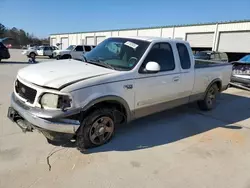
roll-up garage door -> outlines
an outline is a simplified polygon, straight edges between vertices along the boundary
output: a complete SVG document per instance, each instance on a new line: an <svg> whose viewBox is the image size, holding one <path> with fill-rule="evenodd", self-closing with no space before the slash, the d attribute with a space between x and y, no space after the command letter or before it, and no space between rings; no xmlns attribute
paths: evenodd
<svg viewBox="0 0 250 188"><path fill-rule="evenodd" d="M103 39L104 41L106 37L104 36L97 36L96 39L97 45L103 41Z"/></svg>
<svg viewBox="0 0 250 188"><path fill-rule="evenodd" d="M52 46L56 46L56 38L51 38L51 44Z"/></svg>
<svg viewBox="0 0 250 188"><path fill-rule="evenodd" d="M186 40L190 43L191 47L204 48L212 48L213 44L213 41L214 33L187 33L186 36Z"/></svg>
<svg viewBox="0 0 250 188"><path fill-rule="evenodd" d="M219 35L218 47L218 51L227 52L246 53L250 53L250 31L245 31L247 32L221 32Z"/></svg>
<svg viewBox="0 0 250 188"><path fill-rule="evenodd" d="M62 42L61 46L61 49L66 49L69 45L69 43L68 38L64 37L66 38L61 38L61 44Z"/></svg>
<svg viewBox="0 0 250 188"><path fill-rule="evenodd" d="M89 45L95 45L95 41L93 36L88 36L90 37L86 37L86 44Z"/></svg>

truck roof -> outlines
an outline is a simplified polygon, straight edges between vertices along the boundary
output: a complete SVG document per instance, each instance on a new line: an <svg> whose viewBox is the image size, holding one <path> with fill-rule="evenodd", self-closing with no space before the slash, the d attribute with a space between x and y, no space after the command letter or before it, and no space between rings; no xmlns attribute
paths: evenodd
<svg viewBox="0 0 250 188"><path fill-rule="evenodd" d="M146 41L150 42L157 41L171 41L178 42L187 43L187 41L182 40L178 39L174 39L161 37L147 36L134 36L126 37L128 36L122 37L123 36L118 36L113 38L123 38L134 39Z"/></svg>

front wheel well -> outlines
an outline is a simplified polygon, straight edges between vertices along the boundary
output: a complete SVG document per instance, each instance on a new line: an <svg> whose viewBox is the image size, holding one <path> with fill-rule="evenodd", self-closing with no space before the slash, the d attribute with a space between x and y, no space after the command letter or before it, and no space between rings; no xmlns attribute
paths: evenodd
<svg viewBox="0 0 250 188"><path fill-rule="evenodd" d="M81 121L90 114L94 111L101 108L109 108L113 109L114 116L115 118L115 122L120 124L128 122L127 121L128 115L125 107L124 106L124 105L117 101L111 100L107 100L109 101L105 101L99 102L93 105L86 110L81 112L80 115L80 121Z"/></svg>

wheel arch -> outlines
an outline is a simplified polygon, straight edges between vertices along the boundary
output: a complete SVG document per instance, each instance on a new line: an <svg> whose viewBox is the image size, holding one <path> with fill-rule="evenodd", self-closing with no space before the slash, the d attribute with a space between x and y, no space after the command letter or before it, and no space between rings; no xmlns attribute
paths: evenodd
<svg viewBox="0 0 250 188"><path fill-rule="evenodd" d="M203 98L205 98L206 94L211 86L214 84L216 84L218 86L219 92L222 91L222 80L219 78L215 78L217 79L212 80L208 86L207 87L205 92L204 93Z"/></svg>
<svg viewBox="0 0 250 188"><path fill-rule="evenodd" d="M36 57L37 55L37 53L33 51L31 51L28 56L32 55L30 54L35 54Z"/></svg>
<svg viewBox="0 0 250 188"><path fill-rule="evenodd" d="M59 58L64 59L72 58L71 54L62 54L64 55L60 55L62 56Z"/></svg>
<svg viewBox="0 0 250 188"><path fill-rule="evenodd" d="M81 113L81 118L83 118L97 108L102 107L115 107L119 109L120 111L120 112L124 113L125 117L125 121L128 122L131 120L131 111L129 106L125 99L122 98L118 96L112 95L108 95L106 96L99 97L95 99L94 99L87 104L87 105L82 108Z"/></svg>

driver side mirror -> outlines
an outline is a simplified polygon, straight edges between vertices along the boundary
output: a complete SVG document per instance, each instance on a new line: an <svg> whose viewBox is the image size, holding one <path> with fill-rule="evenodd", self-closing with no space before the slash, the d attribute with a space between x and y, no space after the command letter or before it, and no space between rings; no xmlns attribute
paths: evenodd
<svg viewBox="0 0 250 188"><path fill-rule="evenodd" d="M151 61L147 63L145 69L147 73L156 73L160 71L160 65L156 62Z"/></svg>

